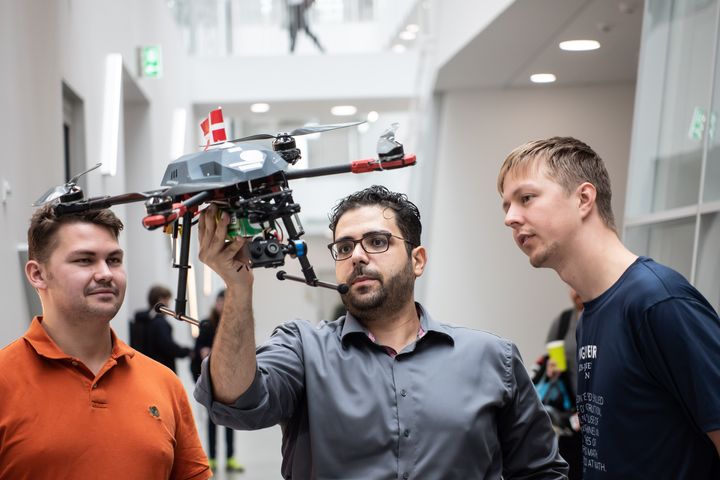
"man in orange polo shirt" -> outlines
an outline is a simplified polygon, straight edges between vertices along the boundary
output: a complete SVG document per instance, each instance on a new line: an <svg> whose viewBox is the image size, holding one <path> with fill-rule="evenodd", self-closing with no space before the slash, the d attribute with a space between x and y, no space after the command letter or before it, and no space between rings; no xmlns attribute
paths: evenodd
<svg viewBox="0 0 720 480"><path fill-rule="evenodd" d="M25 270L28 280L40 295L44 315L35 318L25 335L0 351L0 480L78 478L109 479L205 479L211 476L183 386L170 370L132 349L116 336L109 324L120 308L124 297L126 278L118 236L123 224L110 210L56 216L52 206L45 206L33 215L28 233L29 257Z"/></svg>

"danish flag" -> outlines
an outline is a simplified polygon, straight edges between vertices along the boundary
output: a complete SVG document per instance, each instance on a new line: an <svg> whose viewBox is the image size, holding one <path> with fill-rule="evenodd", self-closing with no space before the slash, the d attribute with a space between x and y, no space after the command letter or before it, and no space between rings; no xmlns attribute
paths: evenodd
<svg viewBox="0 0 720 480"><path fill-rule="evenodd" d="M208 116L200 124L206 143L206 148L212 144L223 142L227 140L222 110L219 106L217 109L211 111Z"/></svg>

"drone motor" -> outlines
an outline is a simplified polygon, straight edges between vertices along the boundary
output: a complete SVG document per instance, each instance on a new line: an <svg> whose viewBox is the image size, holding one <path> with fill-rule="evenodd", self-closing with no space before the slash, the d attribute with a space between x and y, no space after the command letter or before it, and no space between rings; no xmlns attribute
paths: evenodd
<svg viewBox="0 0 720 480"><path fill-rule="evenodd" d="M277 152L288 164L293 165L301 159L301 151L296 146L296 140L288 134L280 134L272 143L273 151Z"/></svg>

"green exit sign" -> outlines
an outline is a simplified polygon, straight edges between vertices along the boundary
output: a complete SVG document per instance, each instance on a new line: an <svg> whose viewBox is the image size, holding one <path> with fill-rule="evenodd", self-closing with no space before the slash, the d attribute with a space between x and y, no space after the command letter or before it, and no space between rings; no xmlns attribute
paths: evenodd
<svg viewBox="0 0 720 480"><path fill-rule="evenodd" d="M142 77L159 78L162 76L162 64L161 49L159 45L153 45L151 46L146 46L140 47L140 73Z"/></svg>

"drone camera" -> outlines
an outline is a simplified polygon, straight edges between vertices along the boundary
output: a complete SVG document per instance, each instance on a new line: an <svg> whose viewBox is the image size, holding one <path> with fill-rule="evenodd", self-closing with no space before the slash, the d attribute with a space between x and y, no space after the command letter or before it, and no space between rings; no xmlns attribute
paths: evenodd
<svg viewBox="0 0 720 480"><path fill-rule="evenodd" d="M252 269L261 267L270 268L276 267L284 265L284 260L285 252L283 246L277 239L273 238L264 239L260 237L256 237L249 245L249 251L252 265Z"/></svg>

